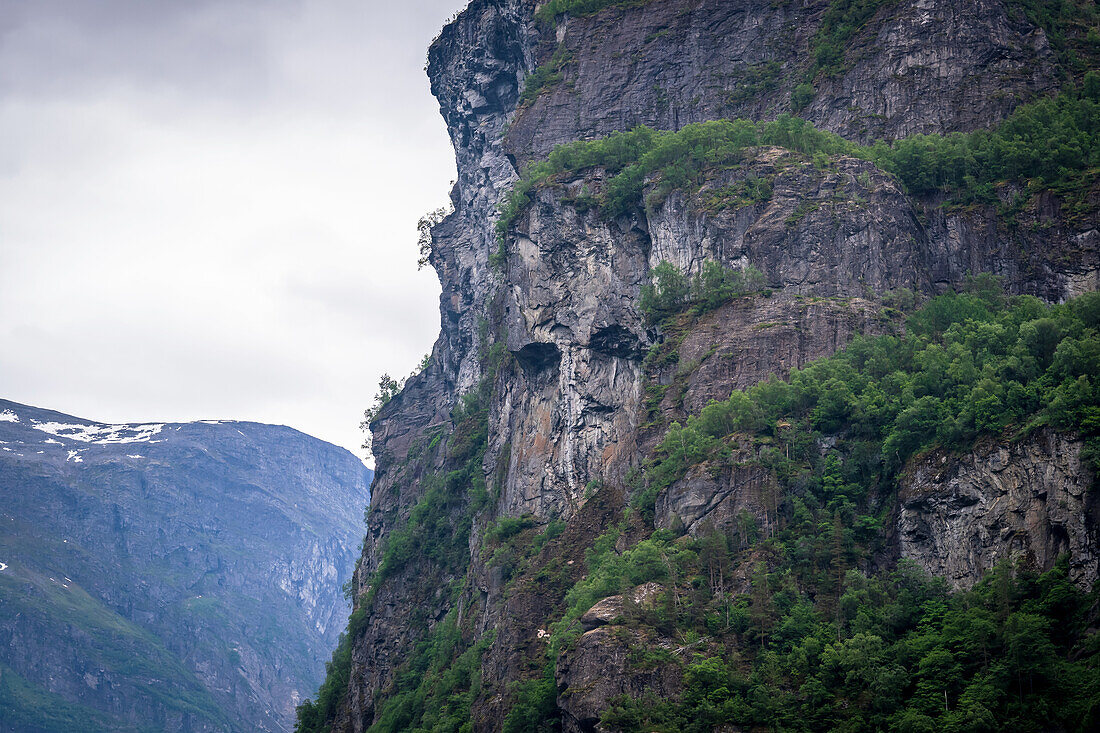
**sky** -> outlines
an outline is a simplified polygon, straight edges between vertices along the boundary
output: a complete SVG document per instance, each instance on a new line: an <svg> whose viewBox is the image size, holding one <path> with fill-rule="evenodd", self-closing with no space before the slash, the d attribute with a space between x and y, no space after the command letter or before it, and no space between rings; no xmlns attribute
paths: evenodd
<svg viewBox="0 0 1100 733"><path fill-rule="evenodd" d="M383 372L405 376L430 349L439 327L437 278L430 268L417 271L417 221L421 215L447 203L455 159L423 69L428 44L464 0L0 0L0 397L106 422L238 419L288 425L363 455L359 424Z"/></svg>

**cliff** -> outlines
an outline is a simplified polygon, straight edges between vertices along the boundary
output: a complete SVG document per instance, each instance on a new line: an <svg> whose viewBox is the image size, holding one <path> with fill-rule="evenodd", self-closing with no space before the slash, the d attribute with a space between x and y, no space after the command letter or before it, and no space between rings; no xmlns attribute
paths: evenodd
<svg viewBox="0 0 1100 733"><path fill-rule="evenodd" d="M244 422L216 422L110 425L0 400L0 719L4 730L282 731L292 727L294 705L314 690L324 672L320 661L336 643L348 611L339 587L351 576L371 474L351 453L284 427Z"/></svg>
<svg viewBox="0 0 1100 733"><path fill-rule="evenodd" d="M1089 12L1072 3L1054 20L1025 3L904 0L865 3L675 0L535 4L521 0L474 0L430 47L428 72L458 157L453 214L432 230L431 262L440 276L442 329L429 363L371 423L379 469L355 594L348 686L310 712L340 732L471 723L474 729L633 729L623 711L647 695L693 705L683 686L691 654L745 656L742 672L763 663L769 625L733 632L735 615L761 614L793 561L780 537L793 531L835 537L835 549L819 548L821 569L787 589L849 632L837 609L851 570L873 578L908 558L957 587L970 587L999 560L1024 557L1035 570L1051 570L1067 551L1074 580L1086 587L1096 579L1096 514L1086 487L1093 477L1072 429L1002 449L1008 423L971 417L955 452L920 457L921 440L904 452L852 441L858 410L843 406L834 421L808 410L758 426L705 431L707 453L662 478L675 453L667 436L714 401L829 356L860 335L903 339L916 300L976 286L971 275L992 273L1009 293L1054 303L1097 289L1097 196L1095 168L1062 188L1007 177L964 199L960 186L908 184L889 145L859 147L875 140L986 129L1052 94L1072 94L1096 60L1085 40ZM654 311L644 299L672 292L657 276L666 262L687 281L713 273L760 273L715 302ZM623 584L661 579L663 622L616 584L595 588L604 563L642 562L643 551L662 559L653 572L615 571ZM700 557L714 535L730 548L718 581L689 562L682 576L673 556ZM629 622L582 626L578 614L608 595L627 605ZM599 138L641 125L682 135ZM744 117L758 126L719 128L693 124ZM920 347L950 347L943 330L930 329ZM707 603L684 600L702 585L711 588ZM988 292L966 306L1001 308ZM713 630L710 614L724 615L727 637ZM989 450L1009 467L990 474ZM974 434L997 434L968 453ZM912 454L917 463L900 471L895 459ZM526 167L550 157L548 173ZM836 484L861 487L826 496ZM797 111L816 128L790 121ZM721 719L752 721L745 711Z"/></svg>

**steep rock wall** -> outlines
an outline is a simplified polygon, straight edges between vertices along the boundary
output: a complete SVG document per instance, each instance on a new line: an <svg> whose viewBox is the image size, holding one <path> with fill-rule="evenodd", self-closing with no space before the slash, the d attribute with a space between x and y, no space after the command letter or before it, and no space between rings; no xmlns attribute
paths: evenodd
<svg viewBox="0 0 1100 733"><path fill-rule="evenodd" d="M1093 586L1100 570L1100 507L1092 490L1094 474L1082 461L1082 443L1073 437L1047 430L1010 445L988 440L967 455L955 456L937 450L915 461L901 481L899 497L901 504L898 522L900 553L957 588L967 588L999 562L1023 562L1048 569L1062 553L1070 556L1070 578L1085 588Z"/></svg>
<svg viewBox="0 0 1100 733"><path fill-rule="evenodd" d="M559 52L562 79L520 112L508 134L508 149L520 160L542 157L556 144L646 125L659 129L677 129L689 123L725 117L770 118L791 110L790 93L804 78L811 43L830 1L776 2L769 0L656 0L638 8L611 8L593 17L561 18L555 28L539 28L538 62L547 63ZM801 114L821 127L860 141L985 127L1008 114L1020 102L1054 89L1053 56L1044 32L1024 21L1011 19L1006 3L990 0L962 4L928 0L905 0L885 4L851 40L839 74L817 79L815 96Z"/></svg>
<svg viewBox="0 0 1100 733"><path fill-rule="evenodd" d="M474 388L482 378L479 336L495 278L487 263L497 244L490 222L502 193L516 178L516 171L500 145L502 134L517 101L524 72L533 65L525 34L532 8L521 0L475 0L434 42L429 52L429 75L456 152L459 176L451 195L454 212L434 228L430 260L441 281L441 331L427 369L410 379L401 393L388 403L371 426L378 470L372 488L372 509L356 581L356 594L360 601L383 560L387 536L405 523L422 494L425 475L447 468L445 441L432 439L452 429L450 415L460 396ZM333 730L361 731L373 722L375 696L391 682L396 666L408 658L413 644L446 615L451 599L441 588L452 578L429 565L415 562L377 589L366 623L352 644L352 666L348 691Z"/></svg>

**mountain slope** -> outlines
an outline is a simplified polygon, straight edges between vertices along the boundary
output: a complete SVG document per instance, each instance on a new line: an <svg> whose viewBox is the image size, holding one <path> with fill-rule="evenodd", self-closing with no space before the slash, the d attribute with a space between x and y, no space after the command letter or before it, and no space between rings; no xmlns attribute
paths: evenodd
<svg viewBox="0 0 1100 733"><path fill-rule="evenodd" d="M334 645L347 610L339 589L352 570L371 474L353 454L285 427L239 422L107 425L0 400L0 703L5 730L73 730L76 721L87 730L287 730L295 701L316 686L327 650Z"/></svg>

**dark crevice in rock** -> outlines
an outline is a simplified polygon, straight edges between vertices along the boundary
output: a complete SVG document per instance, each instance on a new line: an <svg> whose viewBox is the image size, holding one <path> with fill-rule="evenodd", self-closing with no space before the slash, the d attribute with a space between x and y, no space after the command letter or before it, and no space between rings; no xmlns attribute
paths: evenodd
<svg viewBox="0 0 1100 733"><path fill-rule="evenodd" d="M557 369L561 360L561 351L555 344L544 342L533 342L524 346L515 353L516 360L525 371L538 374Z"/></svg>
<svg viewBox="0 0 1100 733"><path fill-rule="evenodd" d="M590 338L588 346L592 350L609 356L621 358L637 358L641 352L641 345L637 336L623 326L616 324L597 329Z"/></svg>

